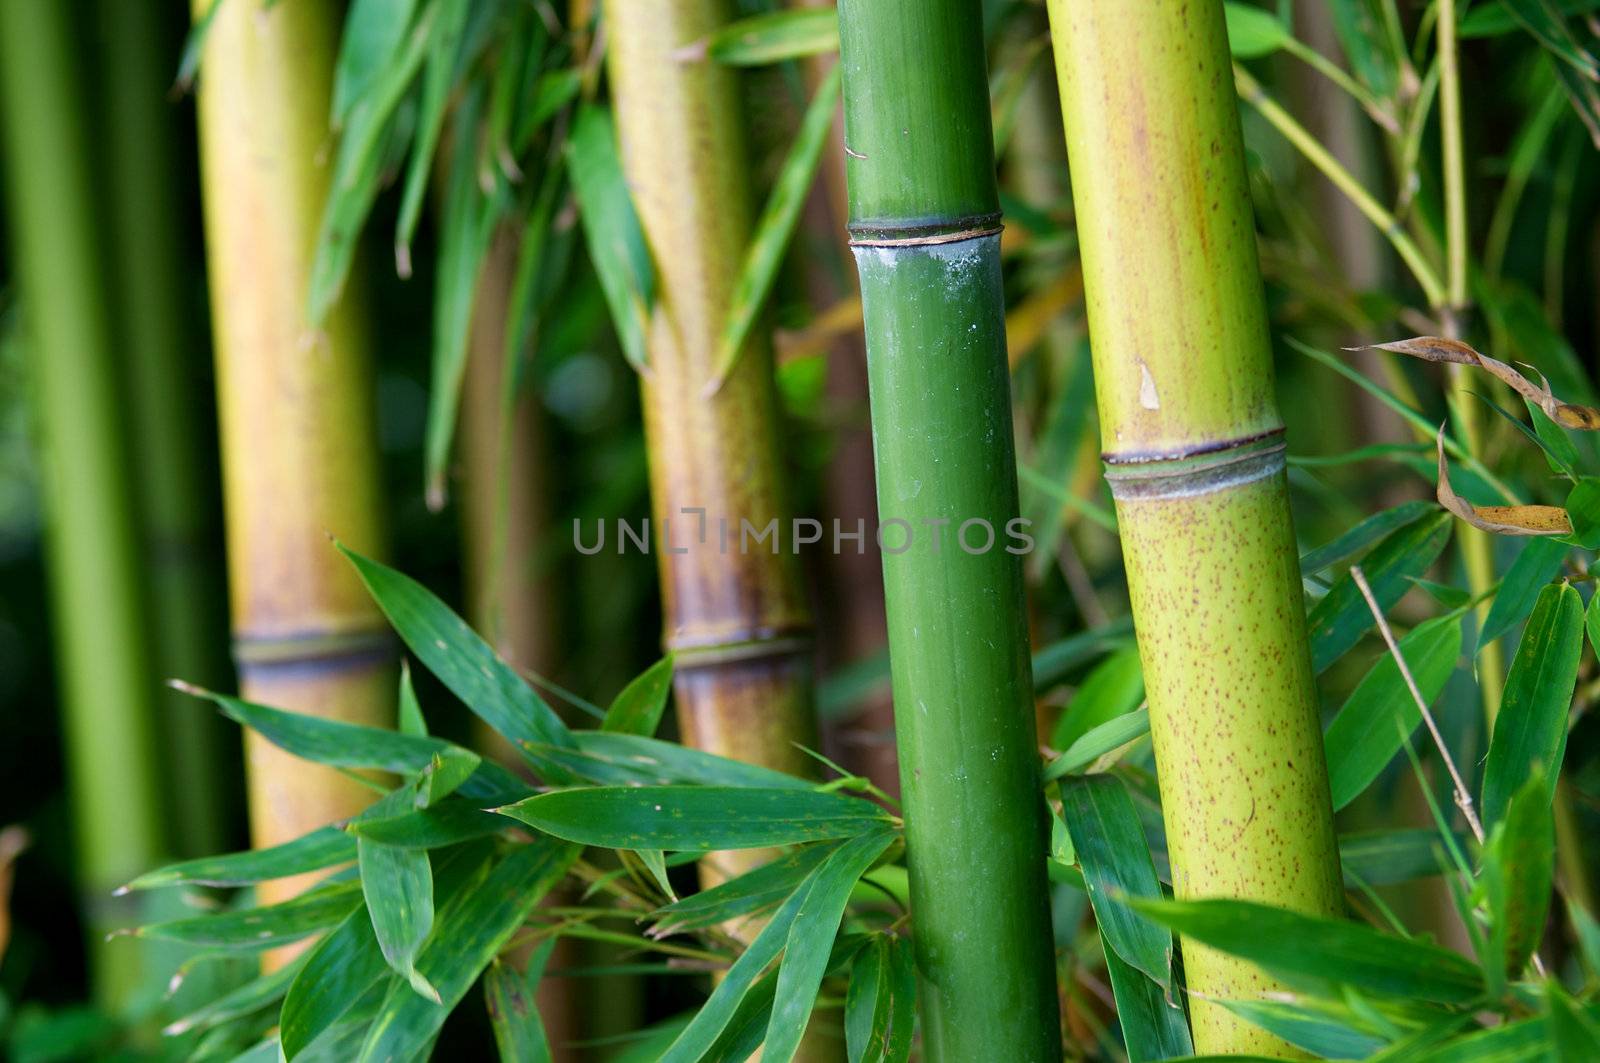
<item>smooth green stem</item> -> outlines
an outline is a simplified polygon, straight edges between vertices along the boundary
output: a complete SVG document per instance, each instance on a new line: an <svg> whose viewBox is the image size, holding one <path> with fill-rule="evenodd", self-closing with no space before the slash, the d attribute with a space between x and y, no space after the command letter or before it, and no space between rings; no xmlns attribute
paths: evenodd
<svg viewBox="0 0 1600 1063"><path fill-rule="evenodd" d="M1345 167L1326 150L1317 139L1268 95L1260 84L1242 67L1235 65L1233 71L1239 94L1248 103L1368 218L1390 242L1422 288L1431 306L1437 306L1445 299L1447 289L1414 241L1396 217L1376 200Z"/></svg>
<svg viewBox="0 0 1600 1063"><path fill-rule="evenodd" d="M863 299L892 678L926 1059L933 1063L974 1060L1053 1061L1060 1058L1057 996L1044 860L1046 827L1040 795L1018 525L1018 499L1005 341L998 219L980 5L976 0L846 0L840 11L850 223Z"/></svg>
<svg viewBox="0 0 1600 1063"><path fill-rule="evenodd" d="M211 686L225 683L226 640L218 553L212 549L214 494L204 488L202 378L197 336L189 324L183 281L189 271L180 246L179 199L183 189L174 172L176 110L167 98L177 50L165 47L163 0L99 0L105 33L105 89L100 100L107 165L117 179L107 182L115 311L122 344L118 360L126 387L143 561L148 587L155 674ZM226 849L232 782L238 769L231 727L206 703L164 687L158 693L158 718L167 753L166 804L177 856L197 856Z"/></svg>
<svg viewBox="0 0 1600 1063"><path fill-rule="evenodd" d="M1284 463L1283 425L1274 396L1271 350L1221 1L1128 4L1123 0L1050 0L1049 7L1072 176L1100 420L1148 700L1174 890L1180 898L1238 897L1329 918L1342 912L1343 898ZM1284 987L1250 964L1186 940L1182 951L1195 1051L1200 1054L1296 1054L1291 1046L1233 1015L1220 1001L1268 997Z"/></svg>
<svg viewBox="0 0 1600 1063"><path fill-rule="evenodd" d="M1454 313L1461 313L1468 304L1468 258L1464 160L1462 138L1462 113L1458 57L1456 6L1455 0L1439 0L1437 25L1440 72L1440 113L1446 237L1447 279L1447 308Z"/></svg>
<svg viewBox="0 0 1600 1063"><path fill-rule="evenodd" d="M80 69L72 53L71 7L51 0L0 0L0 152L5 162L9 231L24 320L33 398L41 434L43 491L47 518L46 552L79 881L85 893L94 995L107 1008L128 1003L140 980L141 947L132 941L104 942L107 931L139 921L136 911L112 908L111 889L158 862L164 854L152 705L155 681L149 669L131 489L101 272L105 254L94 220Z"/></svg>

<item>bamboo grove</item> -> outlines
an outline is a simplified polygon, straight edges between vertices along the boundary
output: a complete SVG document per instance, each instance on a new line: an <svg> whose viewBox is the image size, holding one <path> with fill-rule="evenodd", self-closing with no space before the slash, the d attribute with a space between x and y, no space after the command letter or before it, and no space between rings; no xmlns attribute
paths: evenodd
<svg viewBox="0 0 1600 1063"><path fill-rule="evenodd" d="M1600 209L1600 35L1593 3L1431 0L243 0L0 0L0 1055L19 1060L1017 1061L1307 1058L1427 1061L1600 1059L1600 735L1591 709L1600 698L1600 403L1595 286Z"/></svg>

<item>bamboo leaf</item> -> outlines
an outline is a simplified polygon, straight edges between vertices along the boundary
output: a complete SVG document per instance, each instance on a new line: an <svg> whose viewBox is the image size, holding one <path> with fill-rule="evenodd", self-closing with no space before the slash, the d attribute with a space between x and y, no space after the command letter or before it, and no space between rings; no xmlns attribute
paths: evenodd
<svg viewBox="0 0 1600 1063"><path fill-rule="evenodd" d="M834 943L851 893L858 881L895 839L894 831L882 830L855 837L842 844L816 871L791 925L778 975L772 1010L762 1050L762 1060L777 1063L790 1063L798 1049L834 948Z"/></svg>
<svg viewBox="0 0 1600 1063"><path fill-rule="evenodd" d="M650 848L687 852L751 848L853 837L891 822L884 810L866 800L823 791L700 786L622 787L574 788L538 795L495 811L560 838L587 845L629 849Z"/></svg>
<svg viewBox="0 0 1600 1063"><path fill-rule="evenodd" d="M1221 1002L1226 1008L1250 1022L1319 1058L1338 1059L1365 1059L1388 1045L1388 1039L1366 1029L1358 1016L1341 1004L1323 1001L1230 1000Z"/></svg>
<svg viewBox="0 0 1600 1063"><path fill-rule="evenodd" d="M418 110L416 138L405 177L395 237L396 268L402 278L411 276L410 249L435 153L443 128L450 91L456 80L458 63L471 9L470 0L434 0L433 6L439 13L437 23L430 31L428 38L427 65L423 77L422 94Z"/></svg>
<svg viewBox="0 0 1600 1063"><path fill-rule="evenodd" d="M909 1057L914 1023L915 981L910 942L903 938L877 933L857 954L851 969L845 1005L845 1031L849 1063L903 1063Z"/></svg>
<svg viewBox="0 0 1600 1063"><path fill-rule="evenodd" d="M572 775L602 784L660 785L689 784L806 790L815 785L811 781L756 765L733 760L671 742L617 732L585 731L574 733L577 750L567 751L540 745L529 745L528 750L536 764L555 764Z"/></svg>
<svg viewBox="0 0 1600 1063"><path fill-rule="evenodd" d="M1565 508L1573 528L1573 539L1583 548L1592 550L1600 547L1600 478L1581 477L1569 493L1565 503Z"/></svg>
<svg viewBox="0 0 1600 1063"><path fill-rule="evenodd" d="M1584 1008L1576 1005L1558 979L1550 979L1546 982L1545 1005L1545 1019L1552 1052L1551 1059L1563 1061L1571 1061L1600 1059L1600 1018L1593 1007Z"/></svg>
<svg viewBox="0 0 1600 1063"><path fill-rule="evenodd" d="M407 980L418 993L435 1002L439 999L437 991L416 971L415 962L417 954L432 928L434 913L434 887L430 862L426 851L393 847L366 839L357 841L362 891L380 949L390 967Z"/></svg>
<svg viewBox="0 0 1600 1063"><path fill-rule="evenodd" d="M361 888L359 882L340 882L316 887L290 900L271 905L189 918L143 926L134 931L136 936L182 942L189 945L229 949L261 950L292 942L338 923L361 904Z"/></svg>
<svg viewBox="0 0 1600 1063"><path fill-rule="evenodd" d="M1121 781L1112 776L1096 775L1064 780L1061 786L1062 814L1072 838L1098 924L1108 943L1126 963L1145 975L1174 999L1171 967L1173 950L1171 933L1163 926L1137 915L1126 903L1136 898L1161 899L1161 889L1136 812Z"/></svg>
<svg viewBox="0 0 1600 1063"><path fill-rule="evenodd" d="M1148 709L1140 709L1114 718L1086 732L1062 753L1047 765L1042 776L1042 781L1047 783L1090 767L1103 756L1148 733L1150 728Z"/></svg>
<svg viewBox="0 0 1600 1063"><path fill-rule="evenodd" d="M1400 87L1402 68L1414 83L1416 76L1405 56L1403 44L1398 39L1398 27L1389 27L1385 12L1380 9L1379 0L1331 0L1329 7L1336 36L1357 77L1383 98L1393 98Z"/></svg>
<svg viewBox="0 0 1600 1063"><path fill-rule="evenodd" d="M162 1033L169 1037L178 1036L193 1030L209 1029L250 1015L275 1003L283 996L300 969L304 957L297 957L277 970L256 977L164 1027Z"/></svg>
<svg viewBox="0 0 1600 1063"><path fill-rule="evenodd" d="M1521 973L1541 939L1548 914L1554 877L1555 837L1553 814L1542 772L1535 772L1512 798L1504 818L1494 827L1486 851L1482 877L1489 886L1492 915L1492 939L1501 953L1495 960L1513 978Z"/></svg>
<svg viewBox="0 0 1600 1063"><path fill-rule="evenodd" d="M335 70L331 122L334 128L342 127L356 104L379 80L383 72L397 60L417 5L417 0L352 0L345 18Z"/></svg>
<svg viewBox="0 0 1600 1063"><path fill-rule="evenodd" d="M1563 402L1552 393L1547 385L1535 385L1510 365L1486 355L1459 341L1437 337L1419 337L1411 339L1346 349L1353 350L1379 349L1406 355L1428 362L1457 364L1483 369L1517 392L1527 401L1536 405L1555 422L1564 427L1583 430L1600 430L1600 409Z"/></svg>
<svg viewBox="0 0 1600 1063"><path fill-rule="evenodd" d="M1567 545L1554 539L1536 538L1529 542L1507 571L1496 594L1488 616L1485 620L1478 642L1480 648L1497 638L1526 617L1531 610L1540 590L1559 574L1568 550Z"/></svg>
<svg viewBox="0 0 1600 1063"><path fill-rule="evenodd" d="M1600 62L1582 46L1567 24L1560 10L1552 0L1504 0L1504 4L1511 17L1561 63L1569 65L1589 80L1600 80Z"/></svg>
<svg viewBox="0 0 1600 1063"><path fill-rule="evenodd" d="M1392 532L1415 523L1435 510L1433 503L1414 499L1366 518L1331 541L1302 555L1299 562L1302 575L1309 576L1357 557L1375 542Z"/></svg>
<svg viewBox="0 0 1600 1063"><path fill-rule="evenodd" d="M1435 830L1421 828L1346 833L1339 837L1340 857L1348 888L1357 888L1358 883L1374 886L1389 885L1442 874L1452 869L1442 838Z"/></svg>
<svg viewBox="0 0 1600 1063"><path fill-rule="evenodd" d="M1511 798L1535 769L1545 772L1546 801L1552 800L1566 742L1567 718L1582 648L1583 606L1577 590L1565 583L1542 589L1524 631L1508 675L1485 766L1481 811L1487 827L1497 823L1505 814Z"/></svg>
<svg viewBox="0 0 1600 1063"><path fill-rule="evenodd" d="M359 1058L363 1062L409 1058L429 1044L447 1017L544 896L565 875L581 851L546 837L517 847L494 865L480 887L458 894L439 913L436 930L417 957L416 970L438 991L438 1004L397 983L392 985L369 1031Z"/></svg>
<svg viewBox="0 0 1600 1063"><path fill-rule="evenodd" d="M564 747L573 746L573 737L551 707L459 617L417 581L339 545L355 566L372 596L408 647L449 690L489 725L512 742L529 741Z"/></svg>
<svg viewBox="0 0 1600 1063"><path fill-rule="evenodd" d="M1554 423L1536 403L1523 400L1536 435L1540 440L1552 471L1573 479L1577 478L1577 470L1582 463L1576 445L1567 430Z"/></svg>
<svg viewBox="0 0 1600 1063"><path fill-rule="evenodd" d="M498 834L506 828L501 818L458 800L449 800L426 808L413 810L397 815L364 815L352 820L345 829L358 839L404 849L423 850L443 847Z"/></svg>
<svg viewBox="0 0 1600 1063"><path fill-rule="evenodd" d="M1422 720L1393 656L1386 653L1377 660L1346 701L1328 728L1324 740L1334 810L1342 809L1360 795L1382 771ZM1398 646L1423 698L1431 705L1454 672L1462 645L1461 617L1449 616L1426 621L1401 639Z"/></svg>
<svg viewBox="0 0 1600 1063"><path fill-rule="evenodd" d="M1291 35L1288 27L1269 11L1232 0L1223 4L1230 50L1235 58L1244 59L1261 58L1280 50Z"/></svg>
<svg viewBox="0 0 1600 1063"><path fill-rule="evenodd" d="M1465 39L1491 37L1515 32L1520 26L1505 0L1490 0L1486 3L1474 4L1460 19L1458 34ZM1564 14L1580 14L1600 8L1600 0L1558 0L1557 9Z"/></svg>
<svg viewBox="0 0 1600 1063"><path fill-rule="evenodd" d="M733 371L748 342L750 333L770 294L818 167L822 150L830 133L841 86L841 68L835 63L820 85L806 112L746 249L714 360L714 375L703 393L708 396L715 394Z"/></svg>
<svg viewBox="0 0 1600 1063"><path fill-rule="evenodd" d="M1382 610L1391 608L1411 586L1410 580L1421 576L1441 553L1451 534L1451 523L1447 514L1439 513L1389 533L1363 562L1362 569ZM1374 624L1370 609L1350 575L1346 572L1310 611L1307 618L1314 668L1319 674L1350 650Z"/></svg>
<svg viewBox="0 0 1600 1063"><path fill-rule="evenodd" d="M1136 710L1144 696L1144 681L1137 645L1128 645L1111 654L1090 672L1059 718L1051 736L1051 745L1058 749L1066 749L1092 730Z"/></svg>
<svg viewBox="0 0 1600 1063"><path fill-rule="evenodd" d="M602 287L623 354L639 373L649 372L645 338L648 317L654 298L654 270L643 231L622 173L611 114L606 109L590 105L579 108L567 147L570 173L584 227L589 254Z"/></svg>
<svg viewBox="0 0 1600 1063"><path fill-rule="evenodd" d="M349 1013L363 996L386 980L387 966L373 933L371 920L365 909L357 909L313 946L289 988L279 1015L279 1037L285 1061L291 1061Z"/></svg>
<svg viewBox="0 0 1600 1063"><path fill-rule="evenodd" d="M195 859L173 864L145 873L119 889L118 893L177 885L242 886L318 870L355 859L355 842L337 827L324 827L292 840L269 848Z"/></svg>
<svg viewBox="0 0 1600 1063"><path fill-rule="evenodd" d="M636 735L648 738L654 735L664 711L673 680L673 661L669 654L635 678L616 696L601 723L601 731Z"/></svg>
<svg viewBox="0 0 1600 1063"><path fill-rule="evenodd" d="M837 847L838 843L829 842L800 848L743 874L691 895L659 909L652 916L655 922L650 934L657 937L714 926L740 917L758 914L777 906L796 889L800 882L825 860Z"/></svg>
<svg viewBox="0 0 1600 1063"><path fill-rule="evenodd" d="M1292 984L1310 986L1323 995L1337 997L1341 984L1374 994L1442 1003L1467 1004L1477 999L1484 989L1481 971L1458 954L1425 942L1388 935L1355 923L1313 917L1249 902L1228 900L1170 901L1133 899L1128 902L1137 910L1185 936L1257 964Z"/></svg>
<svg viewBox="0 0 1600 1063"><path fill-rule="evenodd" d="M1437 439L1437 477L1436 496L1441 506L1473 527L1498 534L1516 536L1541 536L1572 535L1572 527L1567 514L1559 507L1540 505L1523 505L1507 506L1495 505L1477 506L1456 494L1450 483L1444 449L1444 432L1441 426Z"/></svg>
<svg viewBox="0 0 1600 1063"><path fill-rule="evenodd" d="M551 1063L552 1055L536 999L536 989L546 963L556 943L556 938L550 938L540 945L528 962L528 970L525 975L507 963L497 960L491 964L484 977L484 994L500 1059L504 1063Z"/></svg>
<svg viewBox="0 0 1600 1063"><path fill-rule="evenodd" d="M1191 1037L1181 1009L1168 998L1161 986L1124 961L1109 942L1102 928L1100 938L1128 1058L1133 1063L1189 1056L1193 1049Z"/></svg>
<svg viewBox="0 0 1600 1063"><path fill-rule="evenodd" d="M837 13L832 7L819 7L758 15L730 23L709 36L679 50L674 57L681 62L695 62L708 57L720 63L736 66L762 65L836 52L839 46Z"/></svg>
<svg viewBox="0 0 1600 1063"><path fill-rule="evenodd" d="M1075 669L1129 643L1132 633L1132 619L1125 617L1105 627L1072 635L1044 647L1032 655L1032 664L1035 692L1042 693L1066 680Z"/></svg>

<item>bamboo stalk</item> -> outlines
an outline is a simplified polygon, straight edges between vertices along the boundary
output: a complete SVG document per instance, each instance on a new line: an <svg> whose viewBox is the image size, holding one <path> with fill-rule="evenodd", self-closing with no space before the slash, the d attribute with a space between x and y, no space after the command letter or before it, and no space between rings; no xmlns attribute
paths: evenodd
<svg viewBox="0 0 1600 1063"><path fill-rule="evenodd" d="M197 335L187 323L183 281L188 272L180 246L179 185L173 166L177 114L166 98L177 50L168 47L157 0L99 0L106 84L100 102L109 173L117 175L108 184L115 284L113 294L123 382L127 388L143 565L146 575L156 676L215 686L223 682L222 587L210 553L214 497L204 489ZM224 754L228 731L218 713L199 700L165 688L157 695L157 717L167 755L166 810L177 857L198 856L227 849L232 786L223 780L236 768Z"/></svg>
<svg viewBox="0 0 1600 1063"><path fill-rule="evenodd" d="M666 648L676 656L675 689L679 723L687 743L722 755L802 774L812 774L812 762L796 745L817 748L809 665L811 620L790 538L789 514L782 490L778 415L769 342L764 334L754 337L731 376L713 397L702 398L750 230L750 206L736 72L709 60L682 61L673 54L729 21L729 5L719 0L664 0L644 5L608 0L609 69L624 169L657 269L657 296L648 333L650 372L642 385L656 546L662 589ZM760 545L741 536L743 520L758 531L775 519L778 539ZM723 548L719 521L728 521L727 548Z"/></svg>
<svg viewBox="0 0 1600 1063"><path fill-rule="evenodd" d="M53 0L0 0L0 117L12 258L23 307L33 398L41 434L43 491L47 516L46 553L78 878L83 887L94 998L112 1010L129 1003L141 980L141 948L129 942L104 943L107 931L139 921L135 910L111 907L110 891L165 856L152 707L154 689L143 621L136 528L100 266L104 253L95 223L84 122L83 75L71 52L71 10Z"/></svg>
<svg viewBox="0 0 1600 1063"><path fill-rule="evenodd" d="M1126 4L1116 0L1052 0L1049 5L1076 204L1107 474L1113 489L1148 697L1175 893L1182 897L1235 896L1329 917L1341 911L1342 892L1284 471L1283 428L1273 393L1270 349L1222 7L1219 2ZM1218 1001L1258 997L1281 987L1251 965L1185 940L1184 960L1197 1053L1291 1053L1289 1046L1229 1013Z"/></svg>
<svg viewBox="0 0 1600 1063"><path fill-rule="evenodd" d="M1018 505L999 263L999 231L980 5L969 0L848 0L840 10L852 240L861 284L868 355L890 650L925 1049L928 1060L1054 1060L1060 1057L1057 999L1043 857L1045 843L1020 557L1005 548ZM937 552L931 545L934 521L950 521Z"/></svg>
<svg viewBox="0 0 1600 1063"><path fill-rule="evenodd" d="M216 11L206 41L199 100L203 188L216 354L235 655L244 697L276 706L373 725L392 721L394 689L388 629L354 573L327 541L331 534L365 554L382 548L371 377L359 308L349 293L318 332L308 324L306 294L319 218L329 185L327 126L336 30L336 5L322 0L231 0ZM369 799L364 786L336 772L301 762L249 734L246 739L249 810L254 844L269 846L359 810ZM287 879L263 892L281 898L302 885ZM195 0L196 18L211 8L211 0Z"/></svg>

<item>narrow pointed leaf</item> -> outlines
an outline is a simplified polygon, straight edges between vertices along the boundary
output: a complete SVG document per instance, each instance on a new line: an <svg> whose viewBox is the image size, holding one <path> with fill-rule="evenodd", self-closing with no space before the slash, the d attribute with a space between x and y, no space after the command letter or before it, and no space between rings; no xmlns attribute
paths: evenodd
<svg viewBox="0 0 1600 1063"><path fill-rule="evenodd" d="M709 37L682 50L679 55L680 61L691 62L707 56L716 62L738 66L762 65L836 52L839 46L837 14L831 6L758 15L730 23Z"/></svg>
<svg viewBox="0 0 1600 1063"><path fill-rule="evenodd" d="M1303 575L1313 575L1324 569L1352 560L1372 545L1392 532L1415 523L1437 509L1433 503L1419 500L1413 500L1372 515L1324 545L1306 552L1300 559L1300 567Z"/></svg>
<svg viewBox="0 0 1600 1063"><path fill-rule="evenodd" d="M434 888L431 865L426 851L393 847L363 838L357 842L362 889L377 941L388 965L425 997L437 1001L437 993L418 974L415 967L417 954L432 928L434 913Z"/></svg>
<svg viewBox="0 0 1600 1063"><path fill-rule="evenodd" d="M340 36L340 47L335 69L332 110L332 126L342 126L358 100L362 98L399 54L417 4L417 0L352 0Z"/></svg>
<svg viewBox="0 0 1600 1063"><path fill-rule="evenodd" d="M580 107L568 143L569 168L582 219L589 253L604 293L625 358L639 371L647 371L648 357L645 345L646 320L654 298L654 271L645 237L622 174L612 119L608 111L594 106Z"/></svg>
<svg viewBox="0 0 1600 1063"><path fill-rule="evenodd" d="M443 847L498 834L508 826L502 818L460 800L451 800L426 808L403 812L397 815L365 816L352 820L345 829L356 838L398 848L419 850Z"/></svg>
<svg viewBox="0 0 1600 1063"><path fill-rule="evenodd" d="M653 736L659 724L672 688L673 662L669 655L647 669L628 684L617 696L609 707L601 724L601 731L636 735L648 738Z"/></svg>
<svg viewBox="0 0 1600 1063"><path fill-rule="evenodd" d="M498 960L491 964L484 977L484 995L500 1059L504 1063L550 1063L552 1055L536 998L536 987L545 963L555 943L553 937L541 945L529 962L529 971L526 976L509 964Z"/></svg>
<svg viewBox="0 0 1600 1063"><path fill-rule="evenodd" d="M290 900L266 906L189 918L145 926L135 931L139 937L179 941L190 945L229 949L262 950L295 941L340 922L361 904L361 888L359 882L343 882L312 889Z"/></svg>
<svg viewBox="0 0 1600 1063"><path fill-rule="evenodd" d="M1320 1058L1343 1059L1364 1059L1388 1045L1387 1039L1362 1028L1357 1018L1341 1005L1324 1002L1309 1003L1264 1000L1260 1001L1224 1001L1224 1006L1247 1021Z"/></svg>
<svg viewBox="0 0 1600 1063"><path fill-rule="evenodd" d="M1362 562L1363 572L1381 608L1390 609L1411 587L1410 579L1422 576L1442 551L1452 532L1448 514L1438 513L1390 533ZM1351 576L1346 572L1311 610L1307 618L1315 670L1320 673L1350 650L1375 623L1369 608Z"/></svg>
<svg viewBox="0 0 1600 1063"><path fill-rule="evenodd" d="M655 922L652 934L656 936L708 927L772 909L793 893L797 886L837 848L837 843L824 843L801 848L708 889L700 891L657 910L653 915Z"/></svg>
<svg viewBox="0 0 1600 1063"><path fill-rule="evenodd" d="M267 848L185 861L145 873L125 886L125 890L141 890L177 885L233 886L246 885L318 870L354 860L356 853L354 840L335 827L324 827L288 842Z"/></svg>
<svg viewBox="0 0 1600 1063"><path fill-rule="evenodd" d="M1556 540L1540 538L1530 541L1509 568L1496 594L1478 642L1480 647L1496 639L1528 615L1541 589L1560 572L1569 546Z"/></svg>
<svg viewBox="0 0 1600 1063"><path fill-rule="evenodd" d="M1087 676L1060 717L1051 736L1051 745L1058 749L1067 749L1091 730L1135 710L1144 697L1144 681L1137 646L1130 645L1118 650L1099 663Z"/></svg>
<svg viewBox="0 0 1600 1063"><path fill-rule="evenodd" d="M1130 1063L1134 1063L1188 1056L1193 1050L1192 1039L1181 1008L1171 1002L1160 985L1122 959L1111 945L1102 929L1100 933L1107 970L1117 1008L1117 1017L1122 1030L1124 1043Z"/></svg>
<svg viewBox="0 0 1600 1063"><path fill-rule="evenodd" d="M603 784L660 785L692 783L710 786L732 786L766 788L811 789L814 782L763 767L736 761L675 743L620 732L584 731L572 735L577 748L572 752L533 744L525 747L536 764L556 766L576 777Z"/></svg>
<svg viewBox="0 0 1600 1063"><path fill-rule="evenodd" d="M1042 778L1045 783L1082 770L1092 765L1104 755L1148 733L1150 728L1148 709L1139 709L1116 717L1087 731L1062 753L1047 765Z"/></svg>
<svg viewBox="0 0 1600 1063"><path fill-rule="evenodd" d="M447 103L457 74L458 58L471 9L470 0L434 0L439 16L429 35L427 62L417 120L417 134L405 177L395 239L397 261L402 276L409 276L409 249L419 217L430 171L444 123Z"/></svg>

